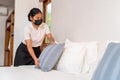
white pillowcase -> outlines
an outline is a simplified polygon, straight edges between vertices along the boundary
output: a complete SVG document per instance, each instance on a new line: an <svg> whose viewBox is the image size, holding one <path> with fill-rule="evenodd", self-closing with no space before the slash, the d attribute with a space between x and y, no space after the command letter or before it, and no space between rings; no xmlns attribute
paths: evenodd
<svg viewBox="0 0 120 80"><path fill-rule="evenodd" d="M78 74L82 71L83 62L86 50L85 49L82 44L74 43L67 40L65 43L65 52L64 50L63 54L60 59L58 63L56 68L57 70L69 73L73 73Z"/></svg>
<svg viewBox="0 0 120 80"><path fill-rule="evenodd" d="M96 44L99 44L95 41L96 42L89 42L85 44L86 52L85 59L84 57L84 62L83 66L82 73L88 73L92 74L94 71L97 64L98 59L97 61L98 57L98 45Z"/></svg>
<svg viewBox="0 0 120 80"><path fill-rule="evenodd" d="M88 73L92 74L96 66L98 59L97 61L98 55L98 42L95 41L91 42L83 42L77 43L79 42L73 42L69 40L66 40L65 45L65 52L64 50L63 54L60 59L57 65L56 69L60 71L71 73L77 73L75 74L82 73Z"/></svg>

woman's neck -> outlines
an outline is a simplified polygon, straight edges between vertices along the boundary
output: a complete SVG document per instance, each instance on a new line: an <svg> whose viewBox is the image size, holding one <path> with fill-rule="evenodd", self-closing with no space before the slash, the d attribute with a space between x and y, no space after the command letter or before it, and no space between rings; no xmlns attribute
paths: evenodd
<svg viewBox="0 0 120 80"><path fill-rule="evenodd" d="M36 25L33 23L32 22L33 27L37 30L38 30L38 25Z"/></svg>

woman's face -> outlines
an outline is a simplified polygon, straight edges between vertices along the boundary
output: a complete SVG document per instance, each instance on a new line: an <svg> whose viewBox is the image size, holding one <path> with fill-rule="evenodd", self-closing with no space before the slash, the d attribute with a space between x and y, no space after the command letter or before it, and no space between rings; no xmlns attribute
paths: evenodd
<svg viewBox="0 0 120 80"><path fill-rule="evenodd" d="M34 22L36 21L34 20L38 20L42 19L42 14L40 13L36 14L35 16L31 17L31 21Z"/></svg>

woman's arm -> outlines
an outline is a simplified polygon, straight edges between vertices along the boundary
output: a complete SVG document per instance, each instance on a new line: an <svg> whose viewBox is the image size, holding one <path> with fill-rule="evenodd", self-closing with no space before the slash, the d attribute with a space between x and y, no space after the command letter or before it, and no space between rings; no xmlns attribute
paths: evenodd
<svg viewBox="0 0 120 80"><path fill-rule="evenodd" d="M55 42L55 41L51 34L51 33L47 34L46 35L49 40L50 40L50 44L56 43Z"/></svg>
<svg viewBox="0 0 120 80"><path fill-rule="evenodd" d="M27 40L25 40L27 47L28 50L33 59L35 63L35 65L39 67L39 61L34 52L32 47L31 40L29 39Z"/></svg>

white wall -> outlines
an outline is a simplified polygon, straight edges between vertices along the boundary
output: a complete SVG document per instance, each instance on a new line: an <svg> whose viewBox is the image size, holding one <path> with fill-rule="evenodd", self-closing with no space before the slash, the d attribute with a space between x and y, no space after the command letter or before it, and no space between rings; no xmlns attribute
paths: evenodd
<svg viewBox="0 0 120 80"><path fill-rule="evenodd" d="M15 21L14 36L14 55L18 46L21 42L23 39L23 30L24 26L28 23L28 17L27 16L31 8L32 10L33 7L37 7L41 9L42 9L42 3L39 2L39 0L15 0ZM14 57L13 58L14 60Z"/></svg>
<svg viewBox="0 0 120 80"><path fill-rule="evenodd" d="M56 40L59 41L65 41L66 38L68 38L74 41L90 41L97 40L101 41L108 40L120 40L120 4L120 0L52 0L52 31Z"/></svg>
<svg viewBox="0 0 120 80"><path fill-rule="evenodd" d="M0 65L3 65L4 63L4 50L5 38L5 22L7 17L5 16L0 16Z"/></svg>

